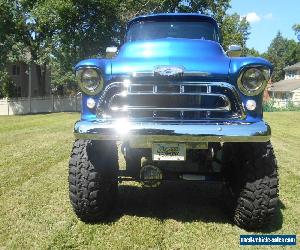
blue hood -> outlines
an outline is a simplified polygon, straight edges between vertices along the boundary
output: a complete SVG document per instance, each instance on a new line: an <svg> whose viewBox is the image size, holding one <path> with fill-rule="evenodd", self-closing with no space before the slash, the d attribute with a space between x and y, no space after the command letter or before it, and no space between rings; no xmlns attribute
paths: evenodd
<svg viewBox="0 0 300 250"><path fill-rule="evenodd" d="M210 73L210 77L219 78L229 77L228 75L230 60L224 53L223 49L217 42L205 40L191 39L165 38L167 39L161 39L145 41L141 41L126 43L122 46L117 57L111 61L112 65L112 75L121 74L127 74L133 72L151 72L156 65L170 65L183 66L186 71L198 71Z"/></svg>

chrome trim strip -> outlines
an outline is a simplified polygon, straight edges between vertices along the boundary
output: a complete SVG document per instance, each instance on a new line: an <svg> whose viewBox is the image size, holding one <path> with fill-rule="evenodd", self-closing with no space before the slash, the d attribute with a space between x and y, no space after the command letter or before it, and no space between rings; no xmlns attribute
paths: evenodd
<svg viewBox="0 0 300 250"><path fill-rule="evenodd" d="M221 97L225 99L228 99L227 96L226 96L222 94L205 93L197 93L185 92L181 93L169 92L159 92L155 91L157 92L148 92L150 93L145 92L141 92L135 93L137 92L130 93L126 93L126 97L127 96L133 95L131 96L138 95L175 95L182 96L187 95L192 96L190 95L201 96L217 96ZM114 96L120 96L124 95L121 93L117 93L119 94L115 94Z"/></svg>
<svg viewBox="0 0 300 250"><path fill-rule="evenodd" d="M183 76L185 76L206 77L210 75L211 75L211 73L202 71L185 71L183 72ZM155 76L155 74L154 70L152 71L146 71L134 72L130 75L135 78L142 77L151 77Z"/></svg>
<svg viewBox="0 0 300 250"><path fill-rule="evenodd" d="M149 147L154 142L180 142L187 143L191 142L195 143L200 142L264 142L270 140L271 134L271 130L268 124L263 121L252 123L233 122L229 124L223 124L213 123L209 124L201 123L157 123L153 122L135 123L126 122L125 120L118 120L120 121L102 122L96 122L80 121L76 122L74 129L74 134L77 139L106 140L125 141L129 141L137 147Z"/></svg>
<svg viewBox="0 0 300 250"><path fill-rule="evenodd" d="M179 86L180 92L174 94L189 94L196 95L197 93L190 92L186 92L182 93L184 90L184 86L195 86L202 87L202 86L207 88L206 92L199 93L199 94L214 95L219 96L223 94L215 94L211 93L211 88L215 86L216 87L221 87L229 89L233 94L237 104L238 108L241 113L238 118L231 118L234 119L240 118L243 119L246 117L246 112L239 95L235 87L229 83L223 82L209 82L188 81L184 81L180 82L174 82L164 83L160 85L167 86ZM122 90L117 94L121 94L120 92L124 91L128 94L134 95L135 94L140 95L147 94L168 94L168 92L161 92L159 93L157 91L157 84L155 84L156 79L154 77L150 82L136 83L131 83L126 86L125 81L121 82L113 82L106 86L99 99L97 107L98 111L101 107L103 105L106 94L113 88L122 88ZM128 93L133 86L153 86L152 92L134 92ZM169 92L170 95L174 93ZM208 111L214 111L212 110L205 110ZM131 79L125 79L129 81Z"/></svg>
<svg viewBox="0 0 300 250"><path fill-rule="evenodd" d="M184 72L184 76L195 76L206 77L212 74L208 72L194 71L186 71L188 72Z"/></svg>
<svg viewBox="0 0 300 250"><path fill-rule="evenodd" d="M230 106L228 105L225 107L212 109L206 108L166 108L152 107L134 106L113 107L111 107L111 111L129 111L133 110L150 111L205 111L226 112L230 110Z"/></svg>

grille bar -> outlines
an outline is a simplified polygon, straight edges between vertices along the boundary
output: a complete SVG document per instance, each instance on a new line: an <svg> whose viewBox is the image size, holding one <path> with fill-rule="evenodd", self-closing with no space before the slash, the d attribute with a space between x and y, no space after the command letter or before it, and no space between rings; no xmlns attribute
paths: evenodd
<svg viewBox="0 0 300 250"><path fill-rule="evenodd" d="M116 111L144 110L163 111L226 111L230 111L231 107L230 100L225 95L208 93L209 94L201 93L159 93L156 92L152 93L125 93L117 94L112 97L108 105L111 110ZM203 97L207 97L215 99L219 101L219 105L216 107L207 106L199 107ZM159 102L158 98L168 98L168 103L162 102L152 106L151 101L148 101L149 105L138 105L141 103L145 103L145 97L149 97L146 99L152 99L154 105L156 101ZM198 98L197 103L190 103L190 97ZM133 97L142 97L144 98L135 98ZM172 105L177 106L179 107L173 107ZM176 104L173 102L178 102ZM135 99L132 101L133 98Z"/></svg>

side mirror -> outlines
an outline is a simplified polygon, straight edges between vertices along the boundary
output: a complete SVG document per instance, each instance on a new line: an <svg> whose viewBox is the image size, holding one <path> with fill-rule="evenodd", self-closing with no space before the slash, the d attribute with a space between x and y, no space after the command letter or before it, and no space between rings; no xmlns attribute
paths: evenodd
<svg viewBox="0 0 300 250"><path fill-rule="evenodd" d="M106 50L106 58L112 58L116 56L118 49L117 47L107 47Z"/></svg>
<svg viewBox="0 0 300 250"><path fill-rule="evenodd" d="M242 50L241 46L237 45L230 45L228 48L227 52L226 50L226 55L230 57L239 57L241 55L242 51Z"/></svg>

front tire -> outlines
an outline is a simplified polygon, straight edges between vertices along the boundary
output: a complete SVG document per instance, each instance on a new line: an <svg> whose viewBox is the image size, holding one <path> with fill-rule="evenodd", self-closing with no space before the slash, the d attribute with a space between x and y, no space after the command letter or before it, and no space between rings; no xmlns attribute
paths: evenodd
<svg viewBox="0 0 300 250"><path fill-rule="evenodd" d="M278 186L277 163L272 146L270 142L264 143L234 143L224 144L225 166L227 179L234 198L234 202L233 217L235 224L245 229L251 230L266 227L274 216L278 202Z"/></svg>
<svg viewBox="0 0 300 250"><path fill-rule="evenodd" d="M89 222L97 222L105 219L111 210L115 202L118 188L118 153L116 144L113 142L85 140L76 140L73 146L69 163L69 194L71 203L76 214L82 221Z"/></svg>

